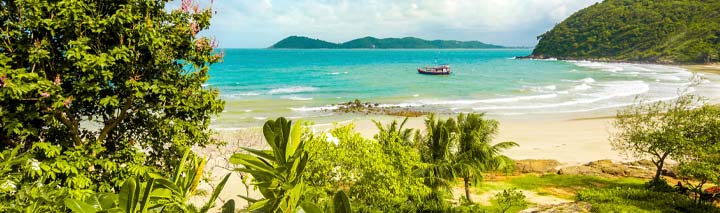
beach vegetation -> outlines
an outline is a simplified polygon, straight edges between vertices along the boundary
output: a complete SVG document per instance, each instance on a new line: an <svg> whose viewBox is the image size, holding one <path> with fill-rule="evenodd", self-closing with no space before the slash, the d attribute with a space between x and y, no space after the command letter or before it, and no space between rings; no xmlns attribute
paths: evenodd
<svg viewBox="0 0 720 213"><path fill-rule="evenodd" d="M525 196L522 192L516 189L512 188L511 189L507 189L494 195L496 204L497 202L499 212L504 213L514 207L526 207L527 203L525 200Z"/></svg>
<svg viewBox="0 0 720 213"><path fill-rule="evenodd" d="M502 151L519 145L514 142L503 142L492 144L491 143L498 130L498 122L494 120L483 119L484 114L460 114L457 118L458 131L457 144L457 151L454 152L454 168L459 177L463 178L465 193L465 197L468 202L472 201L470 194L471 185L478 185L482 179L482 174L486 172L490 172L507 169L513 169L514 163L509 157L502 155Z"/></svg>
<svg viewBox="0 0 720 213"><path fill-rule="evenodd" d="M671 102L640 103L619 111L613 124L617 130L611 137L611 143L614 149L621 151L640 159L649 158L657 169L650 185L664 186L668 184L660 180L665 163L669 158L681 156L684 149L706 133L701 125L695 125L695 116L702 116L693 109L699 102L699 98L689 95L684 95Z"/></svg>
<svg viewBox="0 0 720 213"><path fill-rule="evenodd" d="M247 200L252 204L248 207L248 211L276 212L295 212L299 209L319 209L314 203L306 202L304 196L309 189L304 182L302 177L309 159L309 155L305 148L306 142L303 138L300 123L293 124L284 118L267 121L263 127L263 134L271 150L259 150L248 148L242 148L248 153L235 153L230 159L230 163L241 165L237 170L252 175L252 185L256 186L262 195L262 200L238 195Z"/></svg>

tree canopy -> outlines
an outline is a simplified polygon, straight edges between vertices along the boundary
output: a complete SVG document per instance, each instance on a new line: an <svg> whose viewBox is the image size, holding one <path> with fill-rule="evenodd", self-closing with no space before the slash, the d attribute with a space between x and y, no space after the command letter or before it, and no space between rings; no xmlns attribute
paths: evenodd
<svg viewBox="0 0 720 213"><path fill-rule="evenodd" d="M182 0L178 8L166 7L167 0L80 1L74 0L49 1L29 0L1 0L0 6L0 147L7 150L19 146L20 152L29 153L38 166L24 171L26 176L17 181L37 181L46 185L52 180L69 189L73 197L83 197L94 191L110 191L118 188L127 177L150 171L169 171L179 161L183 151L192 146L211 144L209 125L211 116L222 111L223 103L218 97L218 90L201 86L208 80L208 66L220 60L222 55L215 51L216 41L198 35L199 31L208 28L213 10L200 8L194 1Z"/></svg>

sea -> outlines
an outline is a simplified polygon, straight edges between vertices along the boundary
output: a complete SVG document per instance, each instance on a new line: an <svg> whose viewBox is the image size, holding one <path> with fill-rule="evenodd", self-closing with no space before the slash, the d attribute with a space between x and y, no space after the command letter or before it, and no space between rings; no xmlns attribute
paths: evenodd
<svg viewBox="0 0 720 213"><path fill-rule="evenodd" d="M404 107L414 110L447 114L476 112L485 113L491 117L523 119L541 116L547 117L608 116L613 115L620 109L639 102L647 103L673 100L685 92L706 97L711 101L720 96L720 76L709 74L695 74L681 67L646 64L606 63L583 61L537 60L516 59L515 57L529 55L532 49L501 49L399 50L354 49L342 50L320 49L307 50L293 49L224 49L225 55L222 63L214 64L210 70L210 79L203 87L219 89L221 98L226 101L225 110L212 120L213 128L243 128L259 126L267 120L282 116L292 119L318 123L327 123L343 121L365 115L356 115L332 112L339 103L345 103L357 99L363 102L377 103L379 107ZM417 73L418 67L435 66L441 64L449 64L453 74L445 76L422 75Z"/></svg>

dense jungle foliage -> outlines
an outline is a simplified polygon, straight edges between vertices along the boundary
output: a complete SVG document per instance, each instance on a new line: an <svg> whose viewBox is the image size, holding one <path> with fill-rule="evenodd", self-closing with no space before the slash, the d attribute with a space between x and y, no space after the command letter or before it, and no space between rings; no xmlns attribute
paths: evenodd
<svg viewBox="0 0 720 213"><path fill-rule="evenodd" d="M546 58L614 60L652 62L661 63L701 63L716 62L720 60L720 1L708 0L605 0L575 13L549 31L539 36L539 42L532 54L533 57Z"/></svg>

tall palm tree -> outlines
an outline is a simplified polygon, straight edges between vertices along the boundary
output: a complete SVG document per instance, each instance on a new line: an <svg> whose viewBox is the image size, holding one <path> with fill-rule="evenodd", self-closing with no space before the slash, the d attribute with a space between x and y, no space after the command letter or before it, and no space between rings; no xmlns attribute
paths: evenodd
<svg viewBox="0 0 720 213"><path fill-rule="evenodd" d="M484 114L476 114L472 113L467 115L461 114L457 116L458 145L453 157L453 169L464 181L464 187L467 200L471 203L469 187L471 183L477 184L482 178L482 173L506 168L512 165L512 160L500 153L504 150L519 145L514 142L503 142L492 145L491 143L498 130L498 122L495 120L487 120L483 118Z"/></svg>
<svg viewBox="0 0 720 213"><path fill-rule="evenodd" d="M419 150L421 154L421 160L427 165L419 171L419 175L425 179L425 185L431 188L430 201L442 202L441 189L449 189L453 179L455 176L452 163L452 156L453 142L455 139L456 122L451 118L446 121L437 119L431 113L425 121L426 132L423 136L418 138Z"/></svg>

